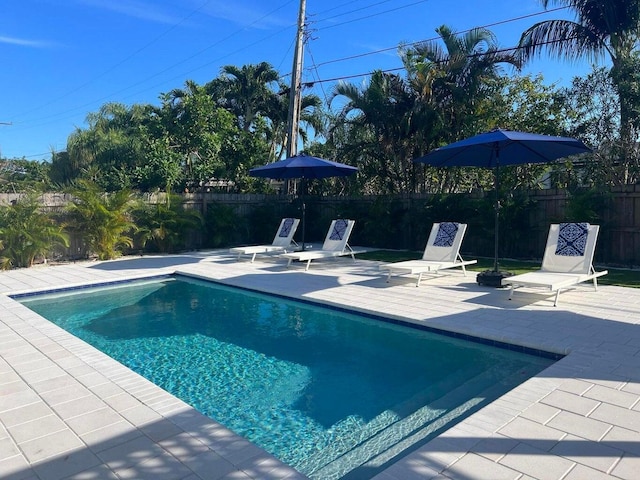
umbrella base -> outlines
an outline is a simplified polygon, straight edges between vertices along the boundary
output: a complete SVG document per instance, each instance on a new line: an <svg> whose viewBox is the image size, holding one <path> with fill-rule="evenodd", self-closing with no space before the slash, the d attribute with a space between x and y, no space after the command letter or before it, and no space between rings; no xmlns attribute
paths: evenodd
<svg viewBox="0 0 640 480"><path fill-rule="evenodd" d="M497 288L505 288L507 287L502 285L501 280L514 275L513 273L504 271L487 270L482 272L477 275L477 283L480 285Z"/></svg>

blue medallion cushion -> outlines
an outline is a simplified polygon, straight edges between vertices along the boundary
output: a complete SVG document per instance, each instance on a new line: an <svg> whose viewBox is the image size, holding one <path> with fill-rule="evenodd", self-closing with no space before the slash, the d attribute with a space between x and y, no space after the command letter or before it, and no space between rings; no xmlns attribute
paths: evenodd
<svg viewBox="0 0 640 480"><path fill-rule="evenodd" d="M334 227L330 235L330 240L342 240L345 234L348 223L348 220L343 219L339 219L335 221Z"/></svg>
<svg viewBox="0 0 640 480"><path fill-rule="evenodd" d="M556 255L565 256L584 256L589 228L589 223L560 223L556 251Z"/></svg>
<svg viewBox="0 0 640 480"><path fill-rule="evenodd" d="M286 218L283 223L281 230L280 228L279 236L284 238L288 237L291 231L291 229L294 223L294 219L292 218Z"/></svg>
<svg viewBox="0 0 640 480"><path fill-rule="evenodd" d="M458 231L459 224L454 222L441 222L433 245L439 247L450 247L453 245L456 235Z"/></svg>

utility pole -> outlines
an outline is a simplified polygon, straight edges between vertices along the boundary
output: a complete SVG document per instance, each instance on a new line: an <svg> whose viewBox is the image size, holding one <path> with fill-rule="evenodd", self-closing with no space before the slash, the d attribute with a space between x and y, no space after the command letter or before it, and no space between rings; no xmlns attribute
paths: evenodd
<svg viewBox="0 0 640 480"><path fill-rule="evenodd" d="M304 40L306 0L300 0L296 41L294 53L289 101L287 158L297 155L297 147L299 123L301 100L301 78L303 62L303 47Z"/></svg>

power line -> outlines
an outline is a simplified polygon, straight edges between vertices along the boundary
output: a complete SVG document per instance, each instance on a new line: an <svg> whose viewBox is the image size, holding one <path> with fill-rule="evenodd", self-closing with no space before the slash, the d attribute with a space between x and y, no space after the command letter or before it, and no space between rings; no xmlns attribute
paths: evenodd
<svg viewBox="0 0 640 480"><path fill-rule="evenodd" d="M101 101L145 83L180 65L200 55L206 51L228 40L246 29L246 27L236 31L183 60L143 80L102 98L66 111L45 117L41 117L40 121L47 119L60 119L61 116L93 104L97 101ZM320 76L318 68L322 66L377 54L398 49L398 45L357 55L330 60L312 65L314 67L316 80L304 83L307 87L315 83L321 84L370 75L371 72L336 77L323 80ZM210 0L208 0L166 31L101 74L104 76L135 56L182 23L207 5ZM188 73L200 70L225 58L240 52L284 32L294 25L283 28L272 34L223 56L192 69ZM569 7L561 7L499 21L477 28L486 28L521 20L565 9ZM429 0L423 0L378 13L323 27L321 31L379 15L423 3ZM341 17L387 3L392 0L384 0L364 7L321 19L314 23L319 23ZM290 0L251 23L249 26L255 25L288 5L295 0ZM86 86L90 81L45 105L53 103ZM321 14L327 13L357 2L359 0L355 0L323 12ZM432 40L436 40L440 37L412 42L406 45L412 46ZM402 70L404 66L385 70L382 72L390 72ZM171 79L163 79L163 84L176 78L183 78L184 73ZM25 128L33 128L41 125L32 125ZM463 33L473 30L469 29L457 33ZM282 75L281 79L285 78L289 75ZM144 91L148 91L151 87L146 87Z"/></svg>
<svg viewBox="0 0 640 480"><path fill-rule="evenodd" d="M484 26L470 28L456 32L456 34L460 34L467 33L477 28L488 28L538 16L557 11L566 9L569 7L560 7L548 10L547 10L496 22L484 25ZM339 62L346 61L387 52L393 50L397 50L398 46L397 45L393 47L389 47L365 53L337 59L331 60L317 64L317 67ZM413 46L432 41L437 40L441 37L431 37L431 38L408 43L407 46Z"/></svg>
<svg viewBox="0 0 640 480"><path fill-rule="evenodd" d="M312 72L314 72L318 79L319 81L320 77L310 48L308 48L308 52L310 57L311 57L311 62L313 66L312 68ZM320 87L322 91L322 93L326 103L328 103L328 97L325 91L322 83L320 83ZM310 86L307 84L303 84L303 86ZM310 84L313 85L314 81Z"/></svg>
<svg viewBox="0 0 640 480"><path fill-rule="evenodd" d="M342 76L322 80L317 73L317 67L314 65L313 69L318 77L318 79L302 83L303 87L312 87L316 84L320 84L325 101L328 98L321 84L332 82L371 75L371 72ZM514 52L520 49L522 47L517 46L515 47L511 47L493 50L490 52L480 52L469 54L468 53L467 58L475 58L490 54ZM405 70L405 66L387 69L377 70L383 73L390 73ZM538 43L537 45L546 45L565 41L566 39L560 40L552 40ZM28 155L24 158L28 158L40 156L52 153L59 153L60 151L55 152L50 152L43 154ZM446 60L438 62L433 62L437 64L446 62ZM313 62L313 57L309 51Z"/></svg>
<svg viewBox="0 0 640 480"><path fill-rule="evenodd" d="M40 118L40 122L48 120L52 121L64 119L60 117L93 105L97 102L105 101L114 96L125 92L137 86L142 85L179 66L230 39L242 32L245 28L237 30L204 48L192 55L142 80L117 91L87 103L79 105L69 110ZM101 77L112 71L167 34L203 8L211 0L207 1L153 40L113 66L99 76L69 92L33 110L24 113L26 114L56 102L63 98L67 97ZM146 87L144 91L159 87L169 81L181 79L186 75L203 69L223 59L239 53L281 33L294 25L284 28L251 44L219 57L196 68L162 81L162 83ZM316 64L316 68L326 65L350 60L393 50L399 48L396 46L352 56L340 58ZM322 30L383 14L418 4L429 0L420 0L420 1L356 19L322 28ZM520 20L567 8L569 7L560 7L558 8L488 24L484 28ZM324 21L336 18L367 9L386 3L392 0L385 0L354 10L320 20ZM260 22L287 6L295 0L289 0L248 25L252 26ZM413 42L408 45L413 45L428 41L422 40L417 42ZM286 79L290 74L283 74L280 79ZM366 75L361 74L345 77L350 78ZM335 10L341 7L335 7L323 13ZM44 125L40 123L29 128L33 128ZM135 95L142 92L138 91L130 95ZM359 0L355 0L349 3L356 3ZM458 33L465 33L469 29Z"/></svg>
<svg viewBox="0 0 640 480"><path fill-rule="evenodd" d="M316 74L319 79L306 82L304 82L304 86L312 86L317 83L321 84L326 83L357 78L370 75L371 72L341 76L323 80L319 77L318 68L324 65L346 61L386 52L392 50L397 50L399 46L395 46L361 54L341 58L319 63L315 65ZM569 8L565 6L521 16L495 22L478 27L474 27L456 32L456 35L467 33L478 28L488 28L538 16ZM409 47L440 39L438 36L409 43L405 46ZM513 47L497 50L491 53L501 53L511 51L517 51L519 47ZM381 70L382 73L389 73L404 70L403 66L394 68ZM549 41L538 44L542 45L554 43L558 43L558 41ZM470 57L484 55L484 53L471 54Z"/></svg>
<svg viewBox="0 0 640 480"><path fill-rule="evenodd" d="M366 73L356 74L331 78L323 80L319 80L303 83L306 86L312 86L316 83L325 83L332 82L371 75L371 71ZM493 50L489 52L478 52L466 55L467 58L476 58L491 54L502 53L515 52L523 48L519 46L511 47ZM559 43L571 39L569 37L559 40L551 40L534 44L537 46ZM376 70L385 73L389 73L397 71L405 70L404 66L381 70ZM435 62L432 63L436 64L445 63L446 60Z"/></svg>
<svg viewBox="0 0 640 480"><path fill-rule="evenodd" d="M88 107L98 102L105 101L114 96L123 93L158 77L215 47L243 32L248 27L243 27L211 44L192 55L140 81L130 85L122 89L86 103L76 106L70 110L39 118L40 122L50 120L47 124L64 118L60 117ZM211 0L207 0L206 2L183 18L149 43L137 50L96 77L72 90L34 109L22 113L25 115L41 109L46 106L53 104L69 96L113 71L119 66L123 64L173 30L207 5ZM235 54L239 53L263 42L268 39L278 35L296 25L292 25L284 28L253 43L236 50L174 77L165 80L161 83L146 87L144 91L161 86L170 80L183 79L185 75L193 73L209 66ZM250 27L259 23L291 4L295 0L290 0L265 14L248 25ZM394 0L385 0L327 18L321 21L340 17L386 3ZM412 4L381 12L364 18L368 18L411 6L429 0L421 0ZM343 5L325 11L321 13L329 12L345 6ZM40 123L27 128L36 128L44 124ZM355 3L360 0L355 0L348 4ZM353 20L338 25L348 24ZM285 78L289 75L285 75L280 78ZM134 95L142 92L135 92Z"/></svg>
<svg viewBox="0 0 640 480"><path fill-rule="evenodd" d="M112 72L118 67L122 65L152 45L172 31L211 2L211 0L207 0L201 5L192 11L180 20L171 26L159 35L150 41L104 71L86 82L50 101L39 105L35 108L22 113L25 115L42 109L74 94L103 77Z"/></svg>
<svg viewBox="0 0 640 480"><path fill-rule="evenodd" d="M112 97L144 83L165 73L177 67L198 56L243 32L248 27L258 24L278 11L284 8L296 0L289 0L278 7L270 11L252 22L246 27L240 28L204 48L192 55L154 74L147 78L115 92L87 103L78 106L66 112L55 114L42 119L49 119L58 117L64 115L68 112L81 109ZM66 97L112 71L118 66L122 64L150 45L154 43L205 6L211 0L207 0L207 2L192 12L144 47L143 47L115 65L102 74L72 91L57 98L26 113L29 113L42 107L56 102L62 98ZM260 43L259 41L230 53L221 58L201 66L187 73L199 70L228 56ZM261 40L262 41L278 34L290 27L286 27L272 35L266 37ZM164 81L174 80L176 77ZM183 78L183 73L179 78Z"/></svg>
<svg viewBox="0 0 640 480"><path fill-rule="evenodd" d="M416 2L391 9L365 16L354 19L349 20L341 23L333 24L329 26L323 28L324 30L341 26L353 23L357 21L363 20L386 14L400 10L420 4L430 0L418 0ZM386 0L374 5L378 5L387 2L391 0ZM351 11L347 13L352 13Z"/></svg>

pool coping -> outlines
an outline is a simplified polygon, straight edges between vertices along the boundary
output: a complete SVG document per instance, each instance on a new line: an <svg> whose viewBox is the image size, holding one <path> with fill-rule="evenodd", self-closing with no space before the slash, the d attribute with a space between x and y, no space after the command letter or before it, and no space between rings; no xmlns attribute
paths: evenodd
<svg viewBox="0 0 640 480"><path fill-rule="evenodd" d="M474 333L494 341L516 342L543 350L568 353L563 359L377 475L378 480L457 477L481 468L498 478L524 478L544 469L545 478L580 478L586 471L595 478L623 478L637 463L640 389L636 372L639 365L640 337L633 328L640 309L640 291L604 286L596 294L587 288L561 294L560 308L549 308L548 296L522 293L514 307L504 302L504 292L488 292L487 312L473 304L476 293L487 294L459 275L446 275L415 289L402 280L384 286L375 262L328 262L303 273L297 268L287 270L273 261L251 264L233 261L223 252L197 254L199 262L136 272L114 270L108 276L110 280L138 279L173 273L200 276L228 285L247 286L267 294L282 288L290 289L286 297L352 310L397 318L402 321L463 334ZM12 349L2 345L3 374L18 373L19 379L5 385L24 384L11 397L40 389L47 381L38 376L54 366L79 383L114 411L116 402L131 397L141 404L118 411L134 433L123 434L121 446L108 437L97 447L85 440L106 426L78 434L77 415L65 420L59 404L36 401L32 404L51 407L48 417L57 417L66 426L50 435L68 431L85 439L74 464L83 471L115 472L143 474L155 468L166 468L174 478L225 478L304 478L299 474L215 423L209 423L173 397L166 397L125 368L111 363L78 341L51 329L49 322L22 310L5 293L27 292L29 288L9 288L0 299L0 312L9 312L10 319L2 318L0 334L16 343ZM71 463L50 456L35 462L30 460L25 445L43 443L48 435L30 438L29 421L6 427L8 410L0 395L0 419L4 424L5 455L0 447L0 472L29 473L47 478L63 478ZM565 335L557 338L536 329L535 322L552 315L573 322L583 320L593 332L583 338L571 339L559 324L556 333ZM118 467L104 460L108 454L123 453L123 445L150 444L148 458ZM508 310L532 315L519 315L511 324L500 317L498 324L513 331L501 331L490 324L491 311L497 314ZM50 365L38 367L17 353L21 348L40 353ZM571 443L568 438L590 451L602 450L605 454L582 455L564 451ZM74 282L70 276L64 279L68 285L92 285L101 279ZM626 305L618 316L607 313L607 306ZM443 310L427 317L420 309L426 306ZM119 387L119 394L105 395L106 385ZM452 300L430 299L434 292L436 296L449 295ZM616 328L628 335L621 339L615 332ZM371 301L357 296L376 294ZM591 432L596 426L600 429L598 438ZM42 474L44 463L52 473ZM398 315L396 305L401 305L404 313ZM212 468L221 474L213 477ZM625 421L615 419L624 414ZM0 280L11 276L9 271ZM620 405L623 396L626 408Z"/></svg>

